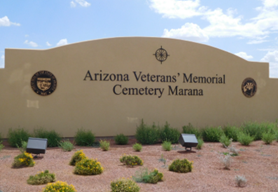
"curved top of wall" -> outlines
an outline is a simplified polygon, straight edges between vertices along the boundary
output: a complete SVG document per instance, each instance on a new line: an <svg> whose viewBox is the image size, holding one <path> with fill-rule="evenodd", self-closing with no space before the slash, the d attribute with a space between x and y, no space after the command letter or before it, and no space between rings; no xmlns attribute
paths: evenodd
<svg viewBox="0 0 278 192"><path fill-rule="evenodd" d="M14 50L35 51L47 51L60 50L71 49L75 47L82 49L82 47L86 48L88 46L92 44L96 44L109 42L113 42L117 44L119 44L130 41L136 41L141 43L145 41L147 42L152 41L157 41L161 42L161 44L170 42L175 43L183 44L185 46L189 46L189 47L193 46L197 48L198 49L202 49L213 50L214 52L218 52L218 54L229 54L232 56L245 61L248 61L238 56L231 53L212 46L190 41L183 40L170 38L152 37L113 37L111 38L107 38L90 40L78 42L60 46L47 49L24 49L10 48L6 48L6 50Z"/></svg>

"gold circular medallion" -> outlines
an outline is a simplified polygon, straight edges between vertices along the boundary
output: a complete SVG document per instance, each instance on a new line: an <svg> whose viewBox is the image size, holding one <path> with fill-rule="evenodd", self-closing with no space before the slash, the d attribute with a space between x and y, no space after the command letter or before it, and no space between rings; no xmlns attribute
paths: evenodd
<svg viewBox="0 0 278 192"><path fill-rule="evenodd" d="M56 78L51 72L47 71L37 71L39 72L35 73L31 79L31 86L34 92L38 94L39 95L44 96L52 94L55 90L57 86L57 82Z"/></svg>
<svg viewBox="0 0 278 192"><path fill-rule="evenodd" d="M245 78L247 79L243 79L245 80L243 81L241 86L242 92L246 97L250 98L254 96L257 90L257 85L254 79L252 78Z"/></svg>

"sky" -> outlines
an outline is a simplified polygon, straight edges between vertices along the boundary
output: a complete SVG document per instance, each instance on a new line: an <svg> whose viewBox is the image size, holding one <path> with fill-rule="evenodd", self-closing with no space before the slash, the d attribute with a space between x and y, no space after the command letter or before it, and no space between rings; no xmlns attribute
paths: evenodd
<svg viewBox="0 0 278 192"><path fill-rule="evenodd" d="M2 0L0 3L0 68L5 68L5 48L33 49L48 49L77 42L97 39L119 37L162 37L179 39L191 41L215 47L236 55L250 61L269 62L269 75L273 78L278 78L278 0L196 0L47 0L26 0L22 1L14 0Z"/></svg>

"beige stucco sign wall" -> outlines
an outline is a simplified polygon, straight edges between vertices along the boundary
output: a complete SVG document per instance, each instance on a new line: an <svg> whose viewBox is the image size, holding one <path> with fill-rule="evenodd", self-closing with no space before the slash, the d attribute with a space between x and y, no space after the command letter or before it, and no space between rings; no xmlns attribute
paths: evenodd
<svg viewBox="0 0 278 192"><path fill-rule="evenodd" d="M276 121L278 109L277 95L278 79L269 79L269 68L268 63L250 62L224 51L205 45L179 40L160 38L112 38L82 42L46 50L5 49L5 69L0 69L0 100L1 106L0 131L5 138L9 128L23 127L31 132L36 128L54 129L66 137L74 136L78 128L91 129L98 136L113 136L120 133L134 136L136 128L142 118L148 124L156 123L163 126L167 120L171 126L181 129L181 127L190 123L197 127L214 126L220 126L229 124L238 125L246 121Z"/></svg>

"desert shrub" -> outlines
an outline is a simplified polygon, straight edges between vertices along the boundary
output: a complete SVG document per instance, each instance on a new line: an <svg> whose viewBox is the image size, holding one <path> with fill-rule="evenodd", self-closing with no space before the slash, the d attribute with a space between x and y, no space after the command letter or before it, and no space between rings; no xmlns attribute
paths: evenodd
<svg viewBox="0 0 278 192"><path fill-rule="evenodd" d="M44 189L43 187L43 192L63 192L61 191L66 192L76 192L76 190L74 186L73 185L69 185L65 182L58 181L54 183L48 183Z"/></svg>
<svg viewBox="0 0 278 192"><path fill-rule="evenodd" d="M222 143L223 147L225 147L225 148L229 146L231 144L232 140L232 138L229 138L224 134L220 137L219 142Z"/></svg>
<svg viewBox="0 0 278 192"><path fill-rule="evenodd" d="M167 151L171 151L172 147L171 142L165 141L162 143L162 146L163 150Z"/></svg>
<svg viewBox="0 0 278 192"><path fill-rule="evenodd" d="M21 153L24 153L26 150L27 149L27 145L28 143L26 141L21 141L21 145L20 146L16 144L17 148L20 150ZM21 147L20 147L21 146Z"/></svg>
<svg viewBox="0 0 278 192"><path fill-rule="evenodd" d="M277 122L275 123L264 122L259 125L262 127L262 131L261 140L263 136L263 133L270 133L274 135L276 135L274 134L278 131Z"/></svg>
<svg viewBox="0 0 278 192"><path fill-rule="evenodd" d="M115 140L116 144L121 145L126 145L127 144L129 139L128 138L128 137L123 134L118 134L120 135L116 135Z"/></svg>
<svg viewBox="0 0 278 192"><path fill-rule="evenodd" d="M157 128L154 123L152 126L148 126L145 124L144 123L142 118L141 124L137 127L135 136L138 142L140 142L142 144L154 144L158 142L160 137L159 134L160 133L158 128Z"/></svg>
<svg viewBox="0 0 278 192"><path fill-rule="evenodd" d="M135 166L140 165L140 166L143 165L143 160L137 156L125 155L124 155L120 158L120 162L128 166L133 166L131 167Z"/></svg>
<svg viewBox="0 0 278 192"><path fill-rule="evenodd" d="M275 134L274 134L270 132L266 133L263 133L262 137L262 141L263 140L265 144L271 144L275 139Z"/></svg>
<svg viewBox="0 0 278 192"><path fill-rule="evenodd" d="M87 131L82 129L78 129L77 133L76 134L74 140L75 138L75 141L76 145L81 146L91 146L93 145L95 141L95 137L93 133L92 134L91 130L87 130Z"/></svg>
<svg viewBox="0 0 278 192"><path fill-rule="evenodd" d="M235 177L235 181L238 187L242 187L245 186L245 185L247 181L245 177L246 176L242 176L238 175Z"/></svg>
<svg viewBox="0 0 278 192"><path fill-rule="evenodd" d="M82 159L81 161L77 162L74 171L74 173L80 175L97 175L102 173L103 172L103 168L100 163L96 160L92 159Z"/></svg>
<svg viewBox="0 0 278 192"><path fill-rule="evenodd" d="M100 143L99 141L101 149L104 151L108 151L110 147L110 142L104 140L100 140Z"/></svg>
<svg viewBox="0 0 278 192"><path fill-rule="evenodd" d="M204 141L209 142L219 142L219 140L221 136L222 134L223 136L223 129L222 131L221 127L210 127L203 129L203 133L202 133Z"/></svg>
<svg viewBox="0 0 278 192"><path fill-rule="evenodd" d="M2 141L1 132L0 135L0 151L4 148L4 144L3 146Z"/></svg>
<svg viewBox="0 0 278 192"><path fill-rule="evenodd" d="M66 140L59 142L59 147L64 151L72 151L74 147L74 146L69 140Z"/></svg>
<svg viewBox="0 0 278 192"><path fill-rule="evenodd" d="M193 168L193 161L191 162L186 159L180 160L181 159L176 159L176 160L172 162L172 163L169 167L169 171L177 172L180 173L184 173L191 172Z"/></svg>
<svg viewBox="0 0 278 192"><path fill-rule="evenodd" d="M12 165L13 168L30 167L32 167L36 164L35 163L33 159L33 156L30 154L26 152L25 152L23 153L22 153L14 158L14 161Z"/></svg>
<svg viewBox="0 0 278 192"><path fill-rule="evenodd" d="M274 133L275 137L275 139L278 143L278 131Z"/></svg>
<svg viewBox="0 0 278 192"><path fill-rule="evenodd" d="M112 181L110 185L111 187L112 192L139 192L140 190L140 188L133 180L129 179L122 178L115 181Z"/></svg>
<svg viewBox="0 0 278 192"><path fill-rule="evenodd" d="M84 150L78 150L80 151L76 151L72 157L69 164L73 166L77 165L75 164L77 163L83 159L86 159L87 158L83 151Z"/></svg>
<svg viewBox="0 0 278 192"><path fill-rule="evenodd" d="M243 124L241 128L242 132L246 135L248 135L254 138L253 140L260 140L262 136L263 131L261 125L260 127L259 123L255 122L247 122Z"/></svg>
<svg viewBox="0 0 278 192"><path fill-rule="evenodd" d="M0 151L4 148L4 144L3 146L2 141L0 141Z"/></svg>
<svg viewBox="0 0 278 192"><path fill-rule="evenodd" d="M29 132L23 129L24 128L19 128L14 130L10 128L8 134L8 141L9 145L11 145L13 147L17 147L17 145L21 147L22 141L23 141L27 142L29 137L32 136L28 133Z"/></svg>
<svg viewBox="0 0 278 192"><path fill-rule="evenodd" d="M253 137L248 134L242 133L244 132L239 132L237 137L239 142L243 145L244 145L248 146L254 139L254 137Z"/></svg>
<svg viewBox="0 0 278 192"><path fill-rule="evenodd" d="M237 139L237 135L240 130L238 127L234 126L225 126L223 129L224 134L229 138L232 138L234 142L235 141L236 143Z"/></svg>
<svg viewBox="0 0 278 192"><path fill-rule="evenodd" d="M201 149L204 143L203 139L199 138L197 139L198 141L198 143L196 147L197 149Z"/></svg>
<svg viewBox="0 0 278 192"><path fill-rule="evenodd" d="M226 154L228 155L224 155L219 157L221 162L223 163L225 169L229 169L231 165L232 159L230 155L231 154Z"/></svg>
<svg viewBox="0 0 278 192"><path fill-rule="evenodd" d="M172 129L168 123L167 121L166 124L159 130L160 134L160 138L162 142L167 141L173 143L173 144L178 143L178 140L181 133L177 129L173 128Z"/></svg>
<svg viewBox="0 0 278 192"><path fill-rule="evenodd" d="M228 148L231 154L231 156L237 156L240 154L238 152L240 151L237 149L232 145L232 146Z"/></svg>
<svg viewBox="0 0 278 192"><path fill-rule="evenodd" d="M161 173L156 169L154 169L154 170L150 172L149 173L148 168L143 168L136 171L135 176L132 177L134 181L138 182L151 183L156 184L158 182L163 180L163 174Z"/></svg>
<svg viewBox="0 0 278 192"><path fill-rule="evenodd" d="M0 135L0 151L4 148L4 144L3 146L2 141L1 132Z"/></svg>
<svg viewBox="0 0 278 192"><path fill-rule="evenodd" d="M35 129L34 132L34 136L38 138L46 138L47 140L47 147L58 147L59 145L60 140L61 142L61 136L54 130L49 131L42 128L38 129Z"/></svg>
<svg viewBox="0 0 278 192"><path fill-rule="evenodd" d="M28 184L35 185L39 185L44 184L51 183L56 181L56 177L55 174L50 174L48 170L43 171L33 176L32 177L31 175L27 181Z"/></svg>
<svg viewBox="0 0 278 192"><path fill-rule="evenodd" d="M196 138L200 139L198 138L202 138L202 130L199 129L192 126L193 125L189 123L187 126L184 126L182 127L183 131L181 132L188 134L193 134L197 137Z"/></svg>
<svg viewBox="0 0 278 192"><path fill-rule="evenodd" d="M142 145L138 143L136 143L133 145L133 149L136 151L140 152L142 149Z"/></svg>
<svg viewBox="0 0 278 192"><path fill-rule="evenodd" d="M265 122L261 123L253 122L247 122L243 124L241 128L242 132L243 132L248 135L249 135L255 139L253 140L261 140L263 135L263 133L269 132L274 134L277 130L277 124L275 123L271 123Z"/></svg>

